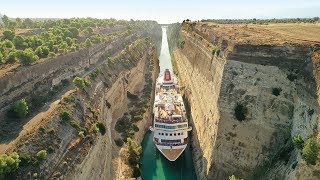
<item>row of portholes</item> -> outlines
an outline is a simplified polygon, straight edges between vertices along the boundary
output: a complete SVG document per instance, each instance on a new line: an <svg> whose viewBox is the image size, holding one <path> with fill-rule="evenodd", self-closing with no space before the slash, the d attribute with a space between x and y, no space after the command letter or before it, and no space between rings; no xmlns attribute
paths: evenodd
<svg viewBox="0 0 320 180"><path fill-rule="evenodd" d="M178 134L178 136L182 135L183 135L183 132L180 133L172 133L174 134L170 133L171 134L165 133L160 133L160 132L157 134L162 135L168 136L169 135L170 136L175 135L173 136L177 136L177 135Z"/></svg>

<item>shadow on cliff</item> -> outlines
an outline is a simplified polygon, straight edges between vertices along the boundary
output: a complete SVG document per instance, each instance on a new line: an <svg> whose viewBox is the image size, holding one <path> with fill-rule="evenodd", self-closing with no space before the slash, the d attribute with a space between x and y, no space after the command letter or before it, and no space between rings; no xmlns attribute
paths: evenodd
<svg viewBox="0 0 320 180"><path fill-rule="evenodd" d="M186 110L186 115L189 120L189 124L192 125L192 132L189 132L189 135L192 134L189 137L191 149L192 151L193 159L192 163L196 165L198 165L194 163L194 161L198 161L200 162L199 167L195 166L195 170L197 177L197 179L201 179L199 177L200 174L203 174L202 171L206 171L208 164L207 159L203 156L203 152L201 148L200 147L199 139L197 129L195 128L192 116L192 112L190 106L189 99L188 101L188 96L191 96L191 93L187 91L184 93L183 98Z"/></svg>

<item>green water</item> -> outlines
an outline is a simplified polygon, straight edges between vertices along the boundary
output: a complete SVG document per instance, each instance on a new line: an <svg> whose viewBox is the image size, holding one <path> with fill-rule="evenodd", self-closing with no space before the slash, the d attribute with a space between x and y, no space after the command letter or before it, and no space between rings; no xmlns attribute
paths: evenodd
<svg viewBox="0 0 320 180"><path fill-rule="evenodd" d="M190 143L182 154L174 163L169 161L157 150L155 145L154 145L152 140L153 136L153 132L148 131L145 136L143 140L142 145L143 152L141 158L141 175L143 180L196 180L196 176L193 164L191 149ZM166 28L162 28L163 33L161 53L160 56L160 67L161 73L165 68L172 69L170 54L169 52L166 32ZM191 137L191 133L189 133L189 142ZM152 121L152 119L149 120Z"/></svg>

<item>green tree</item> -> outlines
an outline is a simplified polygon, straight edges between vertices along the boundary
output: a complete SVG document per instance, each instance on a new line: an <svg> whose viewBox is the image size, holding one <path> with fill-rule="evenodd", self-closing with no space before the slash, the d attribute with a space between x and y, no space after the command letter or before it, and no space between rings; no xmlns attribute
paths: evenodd
<svg viewBox="0 0 320 180"><path fill-rule="evenodd" d="M4 58L1 52L0 53L0 64L6 63L4 61Z"/></svg>
<svg viewBox="0 0 320 180"><path fill-rule="evenodd" d="M35 54L41 58L45 58L48 57L49 52L49 48L46 46L42 45L42 46L37 47L35 51Z"/></svg>
<svg viewBox="0 0 320 180"><path fill-rule="evenodd" d="M298 148L300 150L303 148L304 142L301 137L300 134L295 135L292 139L292 142L294 146Z"/></svg>
<svg viewBox="0 0 320 180"><path fill-rule="evenodd" d="M27 103L25 99L23 99L19 100L15 105L14 108L14 112L18 114L18 117L23 118L21 117L25 117L28 113L29 108Z"/></svg>
<svg viewBox="0 0 320 180"><path fill-rule="evenodd" d="M3 23L5 27L8 27L10 21L8 16L4 15L3 14L2 18L1 18Z"/></svg>
<svg viewBox="0 0 320 180"><path fill-rule="evenodd" d="M92 34L93 33L93 29L90 27L88 27L83 31L87 34Z"/></svg>
<svg viewBox="0 0 320 180"><path fill-rule="evenodd" d="M32 20L29 18L27 18L23 20L22 25L23 28L32 28L34 24Z"/></svg>
<svg viewBox="0 0 320 180"><path fill-rule="evenodd" d="M35 155L37 155L37 159L38 158L41 160L45 160L47 156L47 151L45 150L41 150Z"/></svg>
<svg viewBox="0 0 320 180"><path fill-rule="evenodd" d="M87 46L88 47L93 45L91 44L93 44L89 38L88 37L85 41L85 46Z"/></svg>
<svg viewBox="0 0 320 180"><path fill-rule="evenodd" d="M9 40L7 40L7 39L2 42L4 48L5 48L10 51L14 49L15 48L13 43Z"/></svg>
<svg viewBox="0 0 320 180"><path fill-rule="evenodd" d="M12 41L15 36L15 32L11 30L5 30L3 33L3 39L7 39L11 41Z"/></svg>
<svg viewBox="0 0 320 180"><path fill-rule="evenodd" d="M302 150L302 156L303 158L308 164L315 165L318 159L319 148L318 145L314 139L315 138L310 138L305 141L304 146Z"/></svg>
<svg viewBox="0 0 320 180"><path fill-rule="evenodd" d="M106 129L105 125L101 122L98 122L96 125L99 130L102 136L103 135L106 133Z"/></svg>
<svg viewBox="0 0 320 180"><path fill-rule="evenodd" d="M14 152L9 155L4 154L0 154L0 179L4 179L5 175L10 173L13 172L19 168L20 161L18 153Z"/></svg>
<svg viewBox="0 0 320 180"><path fill-rule="evenodd" d="M15 22L16 22L17 27L19 27L20 28L22 24L22 22L21 18L16 18Z"/></svg>
<svg viewBox="0 0 320 180"><path fill-rule="evenodd" d="M27 48L28 46L28 44L27 44L22 36L17 35L17 36L14 37L13 40L14 45L16 48L21 50Z"/></svg>
<svg viewBox="0 0 320 180"><path fill-rule="evenodd" d="M12 64L16 62L16 52L15 51L11 51L8 55L6 61L6 63L8 63Z"/></svg>
<svg viewBox="0 0 320 180"><path fill-rule="evenodd" d="M86 88L84 87L86 86L84 81L83 78L77 77L76 76L73 80L73 82L77 88L82 89Z"/></svg>
<svg viewBox="0 0 320 180"><path fill-rule="evenodd" d="M39 58L38 56L34 54L33 50L29 48L28 48L23 51L22 50L18 50L16 54L17 57L23 65L29 65L38 60Z"/></svg>
<svg viewBox="0 0 320 180"><path fill-rule="evenodd" d="M75 27L70 27L68 30L72 33L72 37L75 38L79 35L79 30Z"/></svg>

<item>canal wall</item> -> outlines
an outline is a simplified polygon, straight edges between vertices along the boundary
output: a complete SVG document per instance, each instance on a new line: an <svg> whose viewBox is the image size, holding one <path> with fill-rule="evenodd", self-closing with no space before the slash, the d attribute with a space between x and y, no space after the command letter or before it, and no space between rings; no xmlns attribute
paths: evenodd
<svg viewBox="0 0 320 180"><path fill-rule="evenodd" d="M202 180L209 179L226 179L233 174L240 178L254 178L265 177L287 179L300 176L299 173L304 165L298 152L288 145L291 141L291 137L299 133L304 139L317 132L318 112L317 85L315 79L316 73L314 62L311 57L313 52L309 47L298 44L284 45L275 45L239 44L218 35L208 27L204 26L200 23L183 23L181 28L172 28L169 32L169 43L173 57L174 65L186 97L190 103L193 129L192 134L193 158L198 179ZM237 118L237 114L242 114L245 118ZM294 169L294 164L298 166Z"/></svg>

